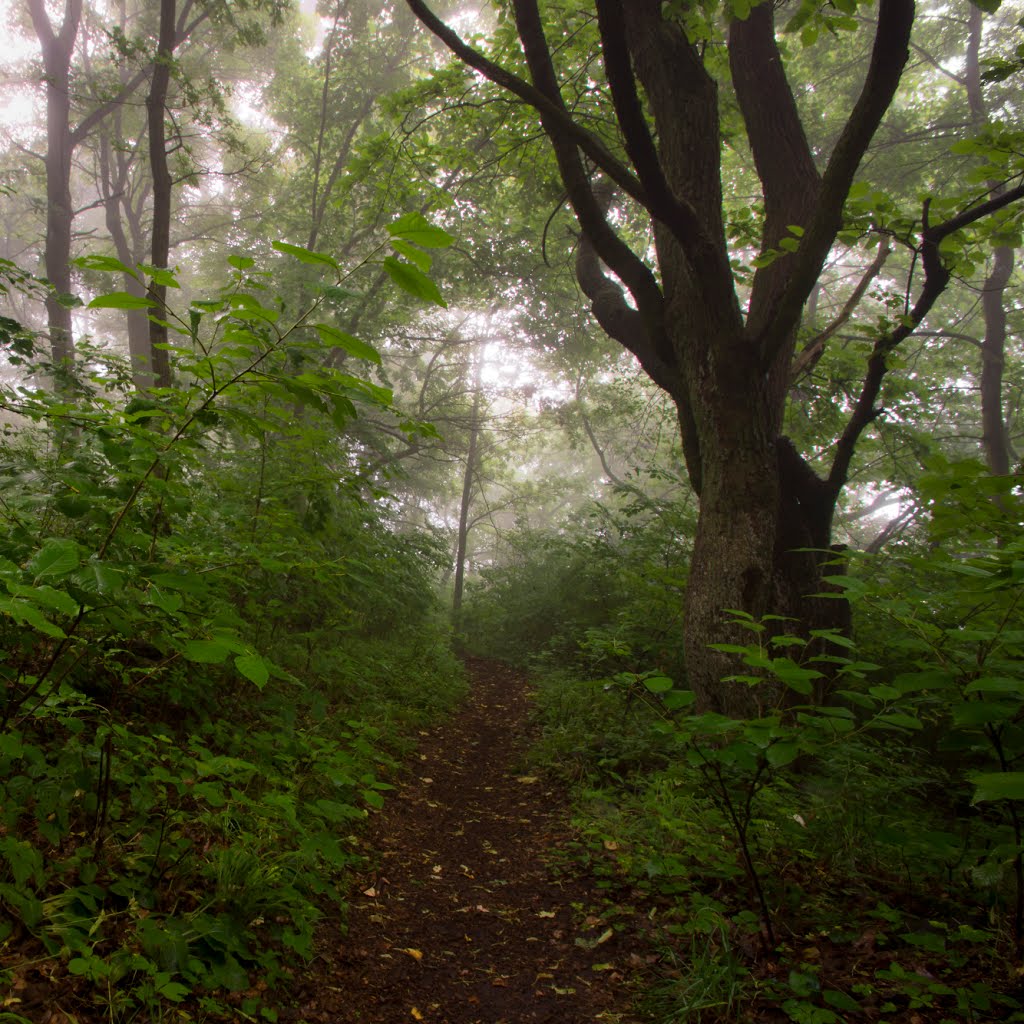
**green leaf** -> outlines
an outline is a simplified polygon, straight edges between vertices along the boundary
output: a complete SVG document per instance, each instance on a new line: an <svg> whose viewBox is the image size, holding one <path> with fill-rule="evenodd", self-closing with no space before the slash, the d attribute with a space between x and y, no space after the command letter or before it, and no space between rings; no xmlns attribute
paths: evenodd
<svg viewBox="0 0 1024 1024"><path fill-rule="evenodd" d="M255 260L250 257L237 254L232 254L227 261L230 266L241 271L247 270L255 265Z"/></svg>
<svg viewBox="0 0 1024 1024"><path fill-rule="evenodd" d="M411 295L447 309L447 304L435 283L416 267L409 263L400 261L390 256L384 259L383 264L385 270L396 284Z"/></svg>
<svg viewBox="0 0 1024 1024"><path fill-rule="evenodd" d="M381 809L384 805L384 799L379 792L369 789L360 791L360 795L364 802L375 809Z"/></svg>
<svg viewBox="0 0 1024 1024"><path fill-rule="evenodd" d="M10 588L12 594L25 599L41 607L72 617L78 613L79 605L69 594L46 585L34 587L16 585Z"/></svg>
<svg viewBox="0 0 1024 1024"><path fill-rule="evenodd" d="M696 700L696 694L691 691L672 690L662 695L662 699L663 705L670 711L680 710L693 704Z"/></svg>
<svg viewBox="0 0 1024 1024"><path fill-rule="evenodd" d="M381 357L375 348L355 337L327 324L316 324L315 328L324 344L335 348L339 348L355 358L364 359L379 365L381 364Z"/></svg>
<svg viewBox="0 0 1024 1024"><path fill-rule="evenodd" d="M387 231L394 237L400 238L426 248L445 248L451 246L454 242L454 237L444 230L433 225L421 214L417 212L410 212L400 217L387 226Z"/></svg>
<svg viewBox="0 0 1024 1024"><path fill-rule="evenodd" d="M979 700L974 700L957 704L952 707L952 719L955 726L967 728L1007 721L1015 717L1019 709L1017 702L1007 703L996 703Z"/></svg>
<svg viewBox="0 0 1024 1024"><path fill-rule="evenodd" d="M399 254L415 265L425 273L429 273L433 261L429 254L402 240L396 238L391 241L392 248Z"/></svg>
<svg viewBox="0 0 1024 1024"><path fill-rule="evenodd" d="M230 646L222 640L216 639L187 640L181 650L183 655L187 660L198 663L222 664L232 651Z"/></svg>
<svg viewBox="0 0 1024 1024"><path fill-rule="evenodd" d="M329 255L317 252L278 240L272 242L272 247L279 252L292 256L302 262L308 264L322 266L328 266L336 270L340 270L339 264Z"/></svg>
<svg viewBox="0 0 1024 1024"><path fill-rule="evenodd" d="M833 990L829 989L822 992L822 996L824 1001L838 1009L850 1012L861 1012L860 1004L848 995L840 990Z"/></svg>
<svg viewBox="0 0 1024 1024"><path fill-rule="evenodd" d="M791 763L796 759L800 752L800 744L793 742L782 742L773 744L767 748L766 759L771 767L782 767Z"/></svg>
<svg viewBox="0 0 1024 1024"><path fill-rule="evenodd" d="M121 272L138 280L138 275L135 270L131 268L115 257L99 255L87 255L71 261L74 266L87 270L94 270L104 272Z"/></svg>
<svg viewBox="0 0 1024 1024"><path fill-rule="evenodd" d="M86 309L101 309L105 308L120 309L147 309L156 305L151 297L133 295L127 292L120 291L108 293L98 296L88 303Z"/></svg>
<svg viewBox="0 0 1024 1024"><path fill-rule="evenodd" d="M999 772L972 775L971 780L976 788L972 803L986 802L1003 799L1024 800L1024 772Z"/></svg>
<svg viewBox="0 0 1024 1024"><path fill-rule="evenodd" d="M45 542L43 546L28 563L26 568L36 580L48 577L64 577L74 571L80 564L79 546L72 540L68 539L51 538Z"/></svg>
<svg viewBox="0 0 1024 1024"><path fill-rule="evenodd" d="M669 677L659 675L646 678L643 681L644 686L651 692L657 694L665 693L673 688L673 682Z"/></svg>
<svg viewBox="0 0 1024 1024"><path fill-rule="evenodd" d="M893 712L880 715L874 721L880 723L902 729L914 730L918 731L922 729L922 724L919 719L907 714L898 712Z"/></svg>
<svg viewBox="0 0 1024 1024"><path fill-rule="evenodd" d="M42 884L43 860L41 853L26 841L16 839L14 836L5 836L0 839L0 854L9 866L17 886L23 887L33 878L37 884Z"/></svg>
<svg viewBox="0 0 1024 1024"><path fill-rule="evenodd" d="M269 678L269 667L265 659L253 652L236 657L234 663L240 674L256 685L258 689L263 689Z"/></svg>

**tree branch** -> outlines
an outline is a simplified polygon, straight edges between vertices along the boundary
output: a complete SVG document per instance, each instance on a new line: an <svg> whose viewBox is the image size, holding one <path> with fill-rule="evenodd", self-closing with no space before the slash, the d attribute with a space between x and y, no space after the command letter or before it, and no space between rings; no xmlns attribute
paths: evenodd
<svg viewBox="0 0 1024 1024"><path fill-rule="evenodd" d="M790 381L794 381L814 366L820 358L828 342L835 334L850 318L872 282L879 274L892 250L888 237L884 236L881 240L875 257L860 279L838 315L828 326L807 344L793 362L790 371Z"/></svg>
<svg viewBox="0 0 1024 1024"><path fill-rule="evenodd" d="M838 490L846 483L855 448L861 434L882 412L875 404L887 369L886 362L888 354L915 331L947 287L952 275L941 259L940 244L945 238L1024 197L1024 183L1017 187L967 209L939 225L931 226L928 217L930 200L925 200L922 215L922 242L919 250L925 277L919 296L913 308L900 324L876 340L859 397L853 413L836 447L836 454L829 477L830 484Z"/></svg>
<svg viewBox="0 0 1024 1024"><path fill-rule="evenodd" d="M465 63L481 73L484 77L519 97L549 120L553 130L556 126L563 135L570 139L628 194L646 208L648 201L642 186L629 169L611 153L602 141L582 127L568 114L560 98L556 99L545 93L542 88L531 84L493 62L464 42L461 37L435 15L423 0L406 0L407 4L419 20Z"/></svg>
<svg viewBox="0 0 1024 1024"><path fill-rule="evenodd" d="M788 341L800 317L803 306L818 277L842 223L843 206L862 158L894 96L909 56L909 40L915 14L914 0L880 0L878 23L869 68L859 97L827 164L814 214L802 238L799 250L785 261L791 261L788 285L762 317L765 326L758 334L762 368L768 369Z"/></svg>

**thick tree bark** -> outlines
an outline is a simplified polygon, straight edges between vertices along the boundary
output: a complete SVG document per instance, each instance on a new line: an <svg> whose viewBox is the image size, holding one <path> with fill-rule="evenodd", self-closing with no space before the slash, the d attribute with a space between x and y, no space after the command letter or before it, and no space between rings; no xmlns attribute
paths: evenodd
<svg viewBox="0 0 1024 1024"><path fill-rule="evenodd" d="M765 210L763 246L773 249L793 224L803 229L798 249L757 270L744 311L734 287L722 210L718 87L679 22L660 0L595 0L607 80L628 166L566 109L536 0L511 0L531 80L527 82L468 46L420 0L406 0L413 12L466 63L537 110L581 231L575 270L600 326L630 351L676 402L689 478L701 501L686 603L687 676L701 706L744 716L783 698L775 689L722 682L739 668L736 659L710 649L709 643L746 643L750 636L729 625L730 608L757 618L769 614L795 618L785 631L844 627L843 602L819 598L836 500L847 480L857 441L874 419L889 354L920 324L950 280L938 247L952 233L1023 197L1024 186L976 204L943 223L931 224L926 203L919 251L922 280L917 300L905 320L875 343L859 398L839 440L828 477L818 476L782 432L797 328L841 224L843 205L867 147L894 98L908 55L914 0L880 0L874 45L862 89L839 139L819 170L804 133L776 41L773 7L765 2L729 27L728 42L735 92L762 187ZM606 216L613 187L649 213L657 254L657 273L624 242Z"/></svg>

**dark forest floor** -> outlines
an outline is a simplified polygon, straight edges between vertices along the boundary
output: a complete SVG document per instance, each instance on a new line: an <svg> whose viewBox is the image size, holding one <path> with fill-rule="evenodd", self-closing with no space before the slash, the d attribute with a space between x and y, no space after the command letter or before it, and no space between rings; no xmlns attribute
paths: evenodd
<svg viewBox="0 0 1024 1024"><path fill-rule="evenodd" d="M420 1020L437 1024L633 1024L626 985L631 960L638 959L626 934L612 929L600 915L600 898L563 852L572 839L565 793L527 772L523 755L529 743L528 706L525 679L506 667L470 660L471 693L457 715L424 735L409 772L371 825L367 838L373 867L353 889L347 923L330 922L319 935L321 954L299 978L295 1007L280 1018L342 1024L393 1024Z"/></svg>

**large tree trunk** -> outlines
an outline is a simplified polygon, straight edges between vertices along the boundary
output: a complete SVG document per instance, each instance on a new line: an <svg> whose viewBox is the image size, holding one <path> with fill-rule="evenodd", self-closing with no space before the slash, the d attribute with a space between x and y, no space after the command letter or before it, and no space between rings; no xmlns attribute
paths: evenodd
<svg viewBox="0 0 1024 1024"><path fill-rule="evenodd" d="M843 207L865 153L895 96L909 52L914 0L880 0L872 50L859 95L829 154L816 153L808 143L776 38L774 5L762 3L728 24L727 46L733 89L761 187L764 209L762 249L776 258L756 268L741 305L734 283L722 213L720 108L716 80L704 65L704 47L691 43L674 6L655 0L594 0L605 77L622 148L614 151L568 108L537 0L510 0L530 78L529 82L470 46L434 14L426 0L406 0L413 12L468 65L536 109L580 230L576 275L600 326L638 358L643 370L677 402L687 472L701 503L687 602L686 649L689 681L704 707L744 715L757 710L759 691L774 704L784 694L722 680L743 671L742 660L709 650L708 644L749 640L728 624L730 608L756 619L768 613L795 618L801 631L842 625L842 602L819 598L837 497L847 482L858 440L876 417L889 355L919 326L951 279L939 247L955 232L1024 198L1024 184L978 202L940 223L930 222L926 205L920 234L920 288L905 318L876 337L857 399L836 443L827 477L819 477L781 432L796 332L843 221ZM659 257L654 268L647 249L632 250L609 214L614 199L647 213Z"/></svg>

